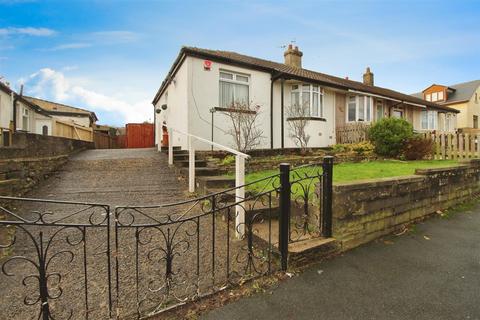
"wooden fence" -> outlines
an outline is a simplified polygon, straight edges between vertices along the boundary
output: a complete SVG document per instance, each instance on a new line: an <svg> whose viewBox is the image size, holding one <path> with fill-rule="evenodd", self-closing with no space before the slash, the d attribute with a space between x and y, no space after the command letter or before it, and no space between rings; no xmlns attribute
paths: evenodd
<svg viewBox="0 0 480 320"><path fill-rule="evenodd" d="M356 143L364 141L368 139L368 129L370 126L369 124L358 122L360 123L350 123L343 126L336 127L336 142L340 144L351 143Z"/></svg>
<svg viewBox="0 0 480 320"><path fill-rule="evenodd" d="M112 149L125 148L125 135L113 136L108 135L108 134L96 131L94 133L94 140L95 148L98 149Z"/></svg>
<svg viewBox="0 0 480 320"><path fill-rule="evenodd" d="M52 120L53 127L52 131L54 136L62 137L71 139L87 141L93 141L93 129L89 127L80 126L76 124L62 121L55 119Z"/></svg>
<svg viewBox="0 0 480 320"><path fill-rule="evenodd" d="M435 159L463 159L480 158L480 134L458 133L424 133L425 137L432 140L434 145L434 150L433 154Z"/></svg>

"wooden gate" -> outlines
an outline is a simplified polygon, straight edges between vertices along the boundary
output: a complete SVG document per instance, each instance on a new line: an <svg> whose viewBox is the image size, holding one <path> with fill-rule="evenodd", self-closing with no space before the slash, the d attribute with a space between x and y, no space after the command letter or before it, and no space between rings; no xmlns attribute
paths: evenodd
<svg viewBox="0 0 480 320"><path fill-rule="evenodd" d="M126 148L147 148L154 147L154 125L149 123L143 123L139 124L131 123L126 125Z"/></svg>

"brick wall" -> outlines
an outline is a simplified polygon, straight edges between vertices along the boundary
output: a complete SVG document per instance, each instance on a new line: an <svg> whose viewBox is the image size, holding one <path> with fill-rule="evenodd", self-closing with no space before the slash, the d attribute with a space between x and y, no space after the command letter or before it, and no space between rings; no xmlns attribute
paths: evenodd
<svg viewBox="0 0 480 320"><path fill-rule="evenodd" d="M465 162L458 166L449 168L427 169L417 170L415 175L402 177L371 180L359 182L335 184L333 188L333 235L341 244L342 250L346 250L393 232L402 230L405 224L421 219L431 214L467 200L473 195L480 193L480 160L476 159Z"/></svg>

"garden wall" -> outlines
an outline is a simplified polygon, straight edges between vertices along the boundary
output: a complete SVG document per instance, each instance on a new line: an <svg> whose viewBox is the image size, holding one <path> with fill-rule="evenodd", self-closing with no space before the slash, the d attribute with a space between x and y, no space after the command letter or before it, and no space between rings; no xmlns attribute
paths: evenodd
<svg viewBox="0 0 480 320"><path fill-rule="evenodd" d="M402 230L405 224L419 220L437 211L442 210L467 200L480 192L480 159L466 161L458 166L447 168L425 169L417 170L415 175L402 177L378 179L359 182L333 184L333 236L340 242L342 250L347 250L393 232Z"/></svg>
<svg viewBox="0 0 480 320"><path fill-rule="evenodd" d="M40 135L28 133L16 132L13 137L13 147L0 147L0 195L5 196L21 196L39 182L58 169L68 161L69 154L93 147L93 142L82 141L58 137Z"/></svg>

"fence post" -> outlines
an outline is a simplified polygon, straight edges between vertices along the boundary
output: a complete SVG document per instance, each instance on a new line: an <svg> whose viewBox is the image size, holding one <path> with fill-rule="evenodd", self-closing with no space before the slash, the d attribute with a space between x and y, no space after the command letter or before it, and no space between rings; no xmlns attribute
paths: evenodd
<svg viewBox="0 0 480 320"><path fill-rule="evenodd" d="M168 163L169 165L173 165L173 130L171 127L169 130L169 135L168 152Z"/></svg>
<svg viewBox="0 0 480 320"><path fill-rule="evenodd" d="M281 267L283 271L286 271L288 266L288 250L289 234L290 212L291 207L290 204L291 200L290 169L290 164L284 163L280 163L280 195L279 204L280 208L279 217L279 249L281 257Z"/></svg>
<svg viewBox="0 0 480 320"><path fill-rule="evenodd" d="M244 156L236 155L236 179L235 186L236 184L235 194L236 198L235 213L236 211L235 220L235 230L237 239L243 238L245 231L245 195L245 186L244 188L245 180L245 161Z"/></svg>
<svg viewBox="0 0 480 320"><path fill-rule="evenodd" d="M323 169L322 192L322 213L323 217L322 222L322 228L323 236L328 237L332 236L332 200L333 168L333 156L325 156L323 159Z"/></svg>
<svg viewBox="0 0 480 320"><path fill-rule="evenodd" d="M188 173L189 181L189 192L191 193L195 192L195 152L193 144L193 138L190 136L188 136L188 140L189 160L189 175Z"/></svg>

